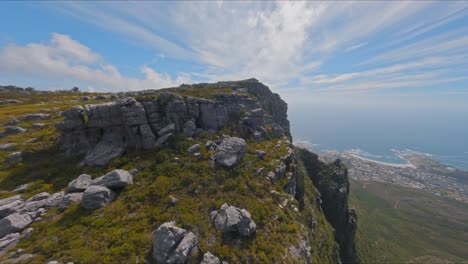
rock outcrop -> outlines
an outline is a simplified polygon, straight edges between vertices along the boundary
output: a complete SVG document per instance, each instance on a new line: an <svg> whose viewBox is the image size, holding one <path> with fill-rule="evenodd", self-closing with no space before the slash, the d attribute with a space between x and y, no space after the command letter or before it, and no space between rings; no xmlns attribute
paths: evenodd
<svg viewBox="0 0 468 264"><path fill-rule="evenodd" d="M320 193L320 197L322 201L321 206L327 219L335 230L335 239L340 247L340 256L342 263L359 263L360 261L355 248L354 238L357 227L357 216L354 209L348 209L349 186L348 173L346 167L337 159L333 163L327 164L320 161L317 155L304 149L298 149L299 155L305 167L310 178Z"/></svg>
<svg viewBox="0 0 468 264"><path fill-rule="evenodd" d="M110 189L104 186L99 186L93 185L89 187L88 187L83 194L83 197L81 201L81 205L85 208L91 210L95 210L103 207L110 203L114 198L115 197L115 193Z"/></svg>
<svg viewBox="0 0 468 264"><path fill-rule="evenodd" d="M195 234L184 229L175 226L175 222L166 222L157 229L154 234L152 252L152 258L158 263L166 264L185 263L189 260L192 253L197 251L198 241Z"/></svg>
<svg viewBox="0 0 468 264"><path fill-rule="evenodd" d="M217 163L224 167L229 168L236 166L241 160L245 152L247 144L245 140L241 138L235 137L226 137L222 139L219 145L217 145L217 151L214 157Z"/></svg>
<svg viewBox="0 0 468 264"><path fill-rule="evenodd" d="M113 158L121 155L128 149L148 149L163 146L174 134L181 133L191 136L203 130L218 130L231 123L238 123L239 131L253 135L257 132L262 138L280 135L276 130L280 129L285 134L289 135L289 122L287 118L287 105L278 95L271 92L269 88L254 79L232 82L222 82L214 84L188 85L183 85L172 92L164 91L143 91L139 93L140 97L128 97L114 102L80 106L61 112L65 120L55 125L62 133L59 146L68 154L85 154L83 165L104 165ZM197 89L201 87L208 88L229 88L234 92L217 94L212 99L179 96L176 92L180 90ZM264 126L272 126L271 134Z"/></svg>
<svg viewBox="0 0 468 264"><path fill-rule="evenodd" d="M120 169L116 169L98 178L97 178L92 181L92 185L97 185L104 186L109 188L113 188L113 189L125 187L125 186L133 184L133 177L128 171Z"/></svg>
<svg viewBox="0 0 468 264"><path fill-rule="evenodd" d="M249 237L255 234L256 230L256 224L252 219L250 213L246 210L224 204L220 207L220 211L212 211L210 214L210 219L214 226L219 229L224 233L229 234L238 234L242 236Z"/></svg>
<svg viewBox="0 0 468 264"><path fill-rule="evenodd" d="M92 179L90 175L85 174L81 174L79 177L69 183L67 188L67 192L82 192L92 184Z"/></svg>

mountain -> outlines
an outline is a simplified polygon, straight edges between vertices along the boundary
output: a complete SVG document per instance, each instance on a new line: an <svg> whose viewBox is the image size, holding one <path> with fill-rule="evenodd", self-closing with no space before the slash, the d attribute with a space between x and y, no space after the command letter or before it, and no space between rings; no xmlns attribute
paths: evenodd
<svg viewBox="0 0 468 264"><path fill-rule="evenodd" d="M196 84L164 89L112 94L81 93L68 91L42 92L10 89L3 93L4 102L0 107L0 123L5 125L0 137L0 263L300 263L360 263L354 241L357 225L357 212L348 208L349 184L347 170L340 162L322 163L314 153L293 147L287 114L287 104L266 86L254 79L240 81Z"/></svg>

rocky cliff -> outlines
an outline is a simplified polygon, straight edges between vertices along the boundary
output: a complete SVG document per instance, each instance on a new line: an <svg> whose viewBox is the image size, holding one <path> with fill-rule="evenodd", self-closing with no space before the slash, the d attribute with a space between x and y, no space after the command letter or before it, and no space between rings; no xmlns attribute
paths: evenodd
<svg viewBox="0 0 468 264"><path fill-rule="evenodd" d="M56 125L33 129L26 120L15 123L26 128L23 132L0 138L0 143L20 145L16 152L0 156L6 160L15 153L20 153L21 160L1 165L0 181L2 186L27 185L21 188L3 189L0 198L0 261L7 263L43 263L49 261L84 263L337 263L358 263L353 243L356 217L347 207L348 185L346 171L338 162L328 165L320 163L314 154L293 148L287 115L287 104L266 86L254 79L240 81L196 84L165 89L107 95L87 95L79 98L79 93L69 101L66 108L59 100L60 93L40 96L54 96L54 101L62 107L61 117L52 112L48 118ZM39 137L42 144L16 143L33 135ZM37 102L37 98L24 99Z"/></svg>
<svg viewBox="0 0 468 264"><path fill-rule="evenodd" d="M320 193L321 203L321 207L327 219L331 224L335 230L335 238L340 247L340 258L343 263L358 263L360 262L356 252L354 240L357 227L357 215L354 209L348 209L349 183L347 168L342 164L340 160L336 160L329 164L324 163L319 160L317 155L305 149L298 149L298 154L309 176Z"/></svg>

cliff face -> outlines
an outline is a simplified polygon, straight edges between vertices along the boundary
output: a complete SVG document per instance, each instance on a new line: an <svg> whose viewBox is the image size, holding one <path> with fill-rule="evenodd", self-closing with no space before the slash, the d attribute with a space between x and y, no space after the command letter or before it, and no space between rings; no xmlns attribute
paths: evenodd
<svg viewBox="0 0 468 264"><path fill-rule="evenodd" d="M162 146L169 139L176 134L184 133L188 136L198 135L204 131L215 132L229 125L234 125L236 129L246 135L253 135L259 140L272 135L279 138L285 134L290 135L286 103L280 99L279 95L272 93L268 88L253 78L245 81L231 82L222 82L214 84L183 85L177 89L167 89L163 91L147 91L122 95L120 100L103 104L94 104L79 106L63 112L64 120L55 126L63 133L59 145L69 154L86 154L84 163L90 165L104 165L111 159L121 155L128 149L150 149ZM200 90L208 92L211 99L181 95ZM219 90L228 92L215 92ZM126 97L130 95L135 97Z"/></svg>
<svg viewBox="0 0 468 264"><path fill-rule="evenodd" d="M331 224L335 230L335 238L340 247L340 258L343 263L360 263L355 247L354 239L357 226L357 215L354 209L348 209L349 184L347 168L337 159L333 163L327 164L320 161L317 155L304 149L298 149L298 154L309 176L320 193L321 203L321 207L327 219Z"/></svg>
<svg viewBox="0 0 468 264"><path fill-rule="evenodd" d="M35 228L29 238L14 240L37 263L53 260L83 263L219 263L223 260L234 263L357 263L353 243L355 228L355 215L348 212L347 201L348 184L346 170L339 163L328 165L320 163L315 155L293 147L287 114L287 104L267 87L254 79L241 81L186 85L174 88L98 96L100 101L87 97L85 101L74 100L75 106L61 112L62 119L56 118L55 128L48 129L51 142L58 142L59 153L55 153L55 148L47 150L46 162L54 161L58 169L38 171L33 163L41 158L33 152L24 157L32 178L38 180L29 196L37 195L35 190L55 192L40 195L54 198L54 204L45 208L33 207L33 212L11 209L7 214L42 213L28 223ZM0 261L19 256L5 253L15 248L9 244ZM18 178L13 167L5 167L10 179ZM62 179L51 188L51 179ZM62 173L65 169L74 173ZM34 136L41 134L35 130Z"/></svg>

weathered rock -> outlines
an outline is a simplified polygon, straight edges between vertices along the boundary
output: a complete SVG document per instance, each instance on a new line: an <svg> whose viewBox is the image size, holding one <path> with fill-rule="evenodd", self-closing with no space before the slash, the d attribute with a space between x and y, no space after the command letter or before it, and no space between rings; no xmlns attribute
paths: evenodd
<svg viewBox="0 0 468 264"><path fill-rule="evenodd" d="M92 185L98 185L107 187L112 188L120 188L133 184L133 177L128 171L120 169L116 169L98 178L97 178L92 181Z"/></svg>
<svg viewBox="0 0 468 264"><path fill-rule="evenodd" d="M19 256L12 259L5 260L5 264L22 263L30 263L30 262L35 256L35 255L27 253L26 254L22 254Z"/></svg>
<svg viewBox="0 0 468 264"><path fill-rule="evenodd" d="M47 200L50 196L50 194L46 192L42 192L35 195L27 200L26 201L23 208L20 210L23 212L35 212L39 210L41 208L45 207Z"/></svg>
<svg viewBox="0 0 468 264"><path fill-rule="evenodd" d="M176 263L186 263L189 259L192 253L197 251L197 247L198 243L197 238L192 232L188 232L184 229L175 226L175 222L166 222L157 229L154 235L152 257L158 263L165 263L169 264Z"/></svg>
<svg viewBox="0 0 468 264"><path fill-rule="evenodd" d="M42 123L35 123L33 124L32 124L31 128L34 129L42 129L48 126L46 125L48 124Z"/></svg>
<svg viewBox="0 0 468 264"><path fill-rule="evenodd" d="M46 208L50 208L54 207L59 206L62 202L64 198L65 194L62 190L61 192L56 193L51 195L46 201L45 206Z"/></svg>
<svg viewBox="0 0 468 264"><path fill-rule="evenodd" d="M58 209L62 211L66 209L73 203L79 203L82 201L84 193L78 192L74 193L69 193L65 194L62 200L58 206Z"/></svg>
<svg viewBox="0 0 468 264"><path fill-rule="evenodd" d="M13 200L11 200L11 202L1 205L0 206L0 219L17 212L18 211L22 208L23 208L25 203L24 202L20 197L19 199Z"/></svg>
<svg viewBox="0 0 468 264"><path fill-rule="evenodd" d="M174 123L172 123L168 125L163 128L159 131L158 132L158 136L161 137L168 134L174 134L176 130L175 130L176 128Z"/></svg>
<svg viewBox="0 0 468 264"><path fill-rule="evenodd" d="M199 263L202 264L221 264L221 262L219 258L215 256L210 252L209 251L205 253L201 262Z"/></svg>
<svg viewBox="0 0 468 264"><path fill-rule="evenodd" d="M32 138L27 140L23 143L27 144L36 142L38 139L36 138Z"/></svg>
<svg viewBox="0 0 468 264"><path fill-rule="evenodd" d="M20 231L32 223L33 219L27 214L14 213L0 220L0 237L3 237L9 234L14 233Z"/></svg>
<svg viewBox="0 0 468 264"><path fill-rule="evenodd" d="M0 206L2 206L21 199L21 195L16 195L11 197L5 198L0 200Z"/></svg>
<svg viewBox="0 0 468 264"><path fill-rule="evenodd" d="M217 144L215 142L211 141L207 141L205 145L205 149L209 151L212 150L217 150Z"/></svg>
<svg viewBox="0 0 468 264"><path fill-rule="evenodd" d="M167 142L173 137L173 134L167 134L165 135L164 135L158 138L155 144L155 146L158 146L159 147L163 145Z"/></svg>
<svg viewBox="0 0 468 264"><path fill-rule="evenodd" d="M17 134L26 132L26 129L16 126L5 126L4 131L2 132L0 132L0 138L5 137L3 136L15 135Z"/></svg>
<svg viewBox="0 0 468 264"><path fill-rule="evenodd" d="M188 136L191 137L196 133L197 128L195 122L192 120L190 120L186 122L185 121L183 129L183 133Z"/></svg>
<svg viewBox="0 0 468 264"><path fill-rule="evenodd" d="M241 160L244 154L247 145L244 139L236 137L225 137L218 146L218 149L214 157L216 162L224 167L229 168L236 166Z"/></svg>
<svg viewBox="0 0 468 264"><path fill-rule="evenodd" d="M215 227L219 229L224 233L234 233L238 234L242 236L252 236L256 231L256 224L252 219L250 214L247 210L238 208L224 204L223 204L219 212L213 210L210 214L210 218Z"/></svg>
<svg viewBox="0 0 468 264"><path fill-rule="evenodd" d="M2 238L0 238L0 257L4 255L9 249L15 246L18 242L20 238L20 234L18 233L14 233L7 235Z"/></svg>
<svg viewBox="0 0 468 264"><path fill-rule="evenodd" d="M67 188L67 192L83 192L86 188L90 186L92 182L92 179L90 175L85 174L81 174L75 179L69 183Z"/></svg>
<svg viewBox="0 0 468 264"><path fill-rule="evenodd" d="M15 148L16 146L16 144L14 143L6 143L4 144L0 144L0 150L10 150Z"/></svg>
<svg viewBox="0 0 468 264"><path fill-rule="evenodd" d="M285 135L285 132L284 127L283 129L280 125L274 124L272 126L272 133L274 137L281 137Z"/></svg>
<svg viewBox="0 0 468 264"><path fill-rule="evenodd" d="M190 153L194 153L199 152L201 147L200 148L200 144L196 144L192 145L191 147L189 147L187 151Z"/></svg>
<svg viewBox="0 0 468 264"><path fill-rule="evenodd" d="M88 165L94 165L103 166L107 164L108 162L114 158L121 156L124 152L124 148L104 143L99 143L96 147L89 152L88 152L83 161L83 164Z"/></svg>
<svg viewBox="0 0 468 264"><path fill-rule="evenodd" d="M22 152L18 151L20 152L14 152L9 155L6 159L6 162L9 164L15 164L19 163L23 161L23 157Z"/></svg>
<svg viewBox="0 0 468 264"><path fill-rule="evenodd" d="M107 205L114 199L115 195L115 193L110 189L104 186L101 186L93 185L89 187L88 187L83 194L83 197L81 203L82 206L87 209L93 210L101 208Z"/></svg>
<svg viewBox="0 0 468 264"><path fill-rule="evenodd" d="M82 96L80 100L83 101L89 101L90 99L91 98L87 96L83 96L83 98Z"/></svg>
<svg viewBox="0 0 468 264"><path fill-rule="evenodd" d="M38 120L50 118L50 115L48 114L40 113L37 113L33 114L29 114L21 116L19 119L25 121Z"/></svg>

